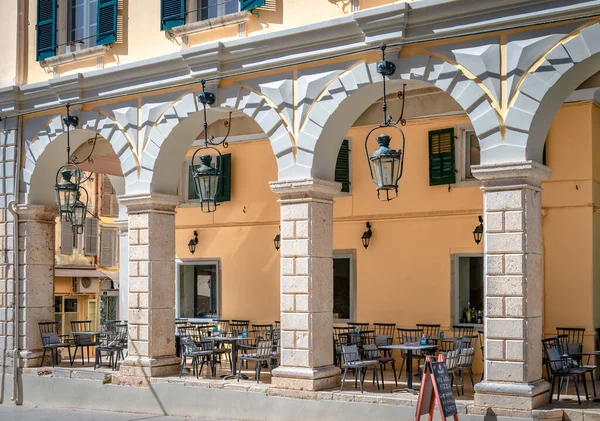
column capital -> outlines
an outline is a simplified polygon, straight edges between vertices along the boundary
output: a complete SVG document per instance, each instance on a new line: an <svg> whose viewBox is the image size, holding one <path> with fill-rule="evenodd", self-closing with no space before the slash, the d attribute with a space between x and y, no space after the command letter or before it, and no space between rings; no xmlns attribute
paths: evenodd
<svg viewBox="0 0 600 421"><path fill-rule="evenodd" d="M120 232L122 233L126 233L128 230L128 219L126 218L124 219L120 219L114 220L114 224L118 227Z"/></svg>
<svg viewBox="0 0 600 421"><path fill-rule="evenodd" d="M43 205L27 204L21 204L16 206L16 212L19 216L20 222L31 221L43 221L54 222L58 215L57 207L51 207Z"/></svg>
<svg viewBox="0 0 600 421"><path fill-rule="evenodd" d="M504 190L511 189L519 189L527 187L539 188L542 182L547 180L551 174L551 168L533 161L523 161L519 162L512 162L491 164L487 164L472 166L472 175L483 182L482 190L491 190L500 189Z"/></svg>
<svg viewBox="0 0 600 421"><path fill-rule="evenodd" d="M118 197L119 202L126 206L128 214L149 212L153 211L166 212L174 212L175 208L180 204L180 197L175 195L170 195L151 193L153 194L131 195L123 195Z"/></svg>
<svg viewBox="0 0 600 421"><path fill-rule="evenodd" d="M280 195L279 202L284 203L288 202L319 201L333 202L333 196L341 191L341 183L315 178L307 178L303 179L286 180L270 182L271 191Z"/></svg>

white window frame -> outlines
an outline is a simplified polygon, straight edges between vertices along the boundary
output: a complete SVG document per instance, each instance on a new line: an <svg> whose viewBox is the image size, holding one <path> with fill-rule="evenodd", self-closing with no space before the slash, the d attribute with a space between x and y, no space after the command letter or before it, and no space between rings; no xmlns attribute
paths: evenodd
<svg viewBox="0 0 600 421"><path fill-rule="evenodd" d="M202 10L198 10L191 13L186 13L185 18L185 24L195 23L201 21ZM216 0L218 4L218 14L216 17L205 19L207 20L227 15L226 10L227 4L224 2L228 0ZM186 0L186 11L190 11L195 10L199 8L203 2L203 0ZM239 12L239 1L237 1L237 8L236 12L228 13L230 14Z"/></svg>
<svg viewBox="0 0 600 421"><path fill-rule="evenodd" d="M216 282L216 292L217 318L221 318L221 285L222 281L221 264L220 259L176 259L176 263L175 268L176 272L175 281L176 282L175 289L175 296L176 300L175 307L175 317L180 319L180 266L216 266L217 279Z"/></svg>
<svg viewBox="0 0 600 421"><path fill-rule="evenodd" d="M78 1L83 1L84 20L83 31L83 38L84 44L78 49L88 48L96 46L96 40L95 36L97 33L98 18L97 16L98 0L67 0L67 26L66 24L67 32L66 40L68 41L71 37L72 27L71 15L72 17L72 10L75 6L74 3ZM91 29L93 24L92 22L91 24L92 8L96 8L96 20L93 32L93 34ZM89 3L94 2L93 6ZM67 52L69 48L67 44Z"/></svg>
<svg viewBox="0 0 600 421"><path fill-rule="evenodd" d="M481 186L481 182L475 178L467 176L466 166L469 161L467 143L467 137L469 133L474 133L473 125L469 124L455 126L455 149L456 169L458 170L456 180L455 187L466 187Z"/></svg>
<svg viewBox="0 0 600 421"><path fill-rule="evenodd" d="M451 305L451 325L464 325L464 323L460 323L461 309L459 308L460 278L460 270L459 259L464 258L479 257L483 258L484 268L484 290L485 288L485 258L483 253L460 253L451 255L453 268L452 272ZM470 323L469 326L472 325L478 327L484 327L476 323ZM485 294L484 292L483 302L485 306Z"/></svg>
<svg viewBox="0 0 600 421"><path fill-rule="evenodd" d="M356 320L356 309L357 305L356 294L356 254L355 250L334 250L333 255L333 259L337 259L346 258L350 259L350 319L338 319L334 318L334 323L343 323L352 322ZM332 276L333 274L333 265L332 267ZM333 283L333 276L332 281ZM333 294L333 287L332 292ZM333 313L333 307L332 310Z"/></svg>

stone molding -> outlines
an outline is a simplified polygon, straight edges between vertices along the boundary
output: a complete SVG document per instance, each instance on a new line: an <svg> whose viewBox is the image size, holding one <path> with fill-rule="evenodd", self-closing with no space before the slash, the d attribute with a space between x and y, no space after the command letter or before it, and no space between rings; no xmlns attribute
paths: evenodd
<svg viewBox="0 0 600 421"><path fill-rule="evenodd" d="M170 30L172 34L178 37L191 35L213 29L245 23L249 21L252 16L251 12L244 11L195 22L175 27Z"/></svg>
<svg viewBox="0 0 600 421"><path fill-rule="evenodd" d="M42 67L53 67L93 58L102 57L110 50L110 46L101 45L99 46L89 47L76 51L68 53L61 54L48 58L41 62Z"/></svg>
<svg viewBox="0 0 600 421"><path fill-rule="evenodd" d="M341 189L341 183L314 178L308 178L304 179L290 180L270 182L271 191L280 195L279 203L289 203L311 201L320 201L326 203L333 203L333 198Z"/></svg>
<svg viewBox="0 0 600 421"><path fill-rule="evenodd" d="M28 204L22 204L16 206L16 211L19 216L19 222L37 221L41 221L50 222L54 223L57 216L58 216L58 212L56 208L54 208L42 205Z"/></svg>
<svg viewBox="0 0 600 421"><path fill-rule="evenodd" d="M525 161L523 162L514 162L494 164L488 164L473 166L471 168L474 177L483 182L481 189L485 191L498 190L502 190L521 189L527 186L540 189L542 182L547 180L551 174L550 168L534 161Z"/></svg>
<svg viewBox="0 0 600 421"><path fill-rule="evenodd" d="M181 200L180 196L168 195L153 193L155 194L129 195L117 196L120 203L127 207L127 212L129 215L137 213L159 212L160 213L175 213L175 209L179 204Z"/></svg>

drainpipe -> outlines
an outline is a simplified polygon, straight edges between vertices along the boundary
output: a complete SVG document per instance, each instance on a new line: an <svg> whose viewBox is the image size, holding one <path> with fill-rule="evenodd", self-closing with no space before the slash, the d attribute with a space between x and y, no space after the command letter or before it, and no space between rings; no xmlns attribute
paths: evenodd
<svg viewBox="0 0 600 421"><path fill-rule="evenodd" d="M19 199L21 150L23 131L23 119L19 116L15 146L15 159L14 198L8 205L8 209L13 218L13 277L14 285L13 289L14 295L14 311L13 315L14 325L13 336L14 340L13 361L13 395L10 399L20 406L23 401L21 394L20 352L19 348L20 336L19 321L20 309L19 255L19 221L16 209Z"/></svg>

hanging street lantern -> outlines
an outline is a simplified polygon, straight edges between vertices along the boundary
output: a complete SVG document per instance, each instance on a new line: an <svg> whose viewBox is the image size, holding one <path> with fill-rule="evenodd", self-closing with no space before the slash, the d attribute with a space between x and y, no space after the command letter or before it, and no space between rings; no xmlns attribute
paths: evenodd
<svg viewBox="0 0 600 421"><path fill-rule="evenodd" d="M477 245L479 245L482 239L484 228L482 215L478 216L480 224L474 229L473 233L474 239Z"/></svg>
<svg viewBox="0 0 600 421"><path fill-rule="evenodd" d="M66 104L67 115L61 119L67 128L67 144L66 148L67 156L67 163L59 168L56 175L55 184L55 190L60 220L70 222L74 232L82 233L85 216L87 210L87 202L88 198L87 191L81 186L82 182L82 174L78 167L72 162L70 154L70 128L78 125L79 121L78 117L70 114L70 105ZM82 188L85 192L85 205L80 199L81 195L80 191ZM73 225L75 217L75 223L81 222L81 228L77 225ZM73 214L77 211L77 217Z"/></svg>
<svg viewBox="0 0 600 421"><path fill-rule="evenodd" d="M87 190L83 187L79 187L81 188L77 191L75 204L73 206L71 214L71 222L73 233L79 234L83 234L89 197ZM85 193L84 201L82 201L81 192Z"/></svg>
<svg viewBox="0 0 600 421"><path fill-rule="evenodd" d="M194 254L196 249L196 245L198 244L198 234L196 230L193 232L194 238L190 239L189 244L188 242L188 247L191 254Z"/></svg>
<svg viewBox="0 0 600 421"><path fill-rule="evenodd" d="M400 118L393 124L392 117L387 115L386 84L386 78L394 74L396 69L395 64L385 59L385 51L386 47L384 43L381 47L382 60L377 63L377 72L382 75L383 85L383 100L382 104L383 118L383 123L371 129L367 135L365 141L365 151L372 181L377 187L377 191L378 199L382 201L390 201L398 196L398 182L402 176L404 162L405 140L405 135L398 125L399 123L403 126L406 125L406 121L403 117L405 97L405 83L402 92L397 93L402 102ZM378 135L376 140L378 144L379 148L370 155L368 145L369 138L373 133L387 128L394 129L400 133L401 139L401 149L397 150L390 148L391 137L384 133Z"/></svg>
<svg viewBox="0 0 600 421"><path fill-rule="evenodd" d="M366 223L367 230L363 233L361 237L362 243L365 249L369 247L371 236L372 238L372 233L371 226L369 222Z"/></svg>
<svg viewBox="0 0 600 421"><path fill-rule="evenodd" d="M225 124L228 129L226 136L220 141L216 142L214 136L208 137L208 128L206 106L214 104L216 99L214 93L206 92L205 87L206 80L201 79L202 91L198 96L198 100L203 104L204 124L204 145L199 147L194 153L192 160L192 165L195 190L199 198L202 212L209 213L216 211L218 205L217 195L221 186L222 174L220 170L222 167L222 156L219 150L213 146L223 145L224 149L228 147L227 138L228 138L231 124L231 111L229 114L229 122ZM204 153L199 156L200 163L197 162L196 157L200 151L206 151L212 149L216 154L216 168L211 165L213 156L209 154Z"/></svg>

